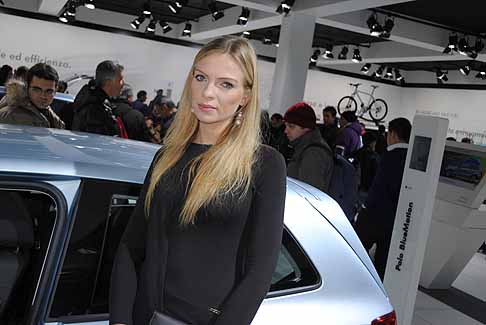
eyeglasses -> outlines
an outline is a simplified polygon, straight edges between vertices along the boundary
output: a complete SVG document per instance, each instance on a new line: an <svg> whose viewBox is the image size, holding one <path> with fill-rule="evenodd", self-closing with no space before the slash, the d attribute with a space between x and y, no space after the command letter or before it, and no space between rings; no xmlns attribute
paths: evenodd
<svg viewBox="0 0 486 325"><path fill-rule="evenodd" d="M30 89L34 94L39 95L43 94L50 97L55 95L56 91L57 90L50 88L52 89L46 89L44 90L38 87L34 86L30 87Z"/></svg>

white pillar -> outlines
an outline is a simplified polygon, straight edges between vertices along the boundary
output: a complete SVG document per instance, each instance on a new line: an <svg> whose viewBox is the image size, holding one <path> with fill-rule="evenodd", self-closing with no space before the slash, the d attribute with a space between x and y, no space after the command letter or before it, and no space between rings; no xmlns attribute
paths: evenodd
<svg viewBox="0 0 486 325"><path fill-rule="evenodd" d="M285 113L286 109L295 103L303 100L307 76L309 60L312 53L312 45L315 26L315 17L302 14L290 13L288 16L283 18L281 27L278 52L276 62L270 99L269 113Z"/></svg>

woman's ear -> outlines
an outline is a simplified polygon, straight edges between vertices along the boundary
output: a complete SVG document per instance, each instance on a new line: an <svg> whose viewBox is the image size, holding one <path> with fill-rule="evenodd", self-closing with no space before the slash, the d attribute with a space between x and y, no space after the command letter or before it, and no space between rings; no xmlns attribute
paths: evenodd
<svg viewBox="0 0 486 325"><path fill-rule="evenodd" d="M243 97L240 103L241 108L242 107L246 107L246 106L249 102L251 98L251 93L249 89L245 90Z"/></svg>

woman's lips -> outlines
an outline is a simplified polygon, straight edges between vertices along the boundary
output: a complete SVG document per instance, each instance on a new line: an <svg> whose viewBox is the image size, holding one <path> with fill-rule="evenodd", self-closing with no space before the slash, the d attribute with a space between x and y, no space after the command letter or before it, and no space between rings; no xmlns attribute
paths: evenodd
<svg viewBox="0 0 486 325"><path fill-rule="evenodd" d="M215 110L216 108L210 105L200 104L198 104L198 108L202 111L207 112Z"/></svg>

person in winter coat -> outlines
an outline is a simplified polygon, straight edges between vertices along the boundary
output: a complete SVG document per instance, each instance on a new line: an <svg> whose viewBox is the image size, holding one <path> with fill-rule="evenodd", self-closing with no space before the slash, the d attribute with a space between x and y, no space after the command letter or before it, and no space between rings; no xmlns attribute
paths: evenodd
<svg viewBox="0 0 486 325"><path fill-rule="evenodd" d="M355 230L365 249L369 250L376 243L376 248L374 264L379 275L382 280L384 279L387 260L399 197L411 130L411 124L406 118L398 118L390 121L388 129L387 138L388 147L386 152L382 156L378 170L370 189L365 203L357 218L355 226Z"/></svg>
<svg viewBox="0 0 486 325"><path fill-rule="evenodd" d="M309 184L319 189L324 192L328 191L332 177L333 163L333 154L328 144L323 140L319 131L316 126L316 116L313 108L304 102L299 102L289 108L285 114L284 119L286 127L285 132L294 150L287 167L287 176L294 178Z"/></svg>
<svg viewBox="0 0 486 325"><path fill-rule="evenodd" d="M124 84L123 66L117 64L112 61L103 61L97 66L94 86L84 86L77 95L74 104L74 115L72 127L72 131L81 131L113 136L119 134L116 119L113 113L109 98L114 97L118 97Z"/></svg>
<svg viewBox="0 0 486 325"><path fill-rule="evenodd" d="M346 111L341 114L340 123L341 127L338 132L335 145L337 149L341 149L344 157L351 157L361 146L361 135L362 129L361 125L357 122L357 118L354 112Z"/></svg>
<svg viewBox="0 0 486 325"><path fill-rule="evenodd" d="M114 115L121 118L127 132L129 139L150 142L150 136L149 131L145 122L144 115L139 111L134 109L130 104L130 98L133 98L133 94L131 88L125 84L120 96L112 100L111 101L113 109Z"/></svg>
<svg viewBox="0 0 486 325"><path fill-rule="evenodd" d="M25 125L50 128L55 128L64 129L65 125L50 107L54 98L59 77L55 69L50 66L43 63L35 64L29 71L27 75L26 84L18 80L13 80L7 85L6 106L0 109L0 123Z"/></svg>

